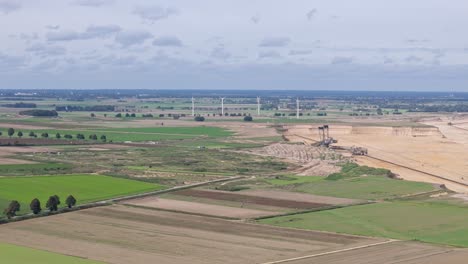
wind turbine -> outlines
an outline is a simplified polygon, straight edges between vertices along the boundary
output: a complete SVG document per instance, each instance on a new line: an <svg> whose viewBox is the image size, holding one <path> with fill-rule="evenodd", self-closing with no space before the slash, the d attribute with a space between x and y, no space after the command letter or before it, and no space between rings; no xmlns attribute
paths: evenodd
<svg viewBox="0 0 468 264"><path fill-rule="evenodd" d="M300 102L298 97L296 100L296 116L298 120L299 118L300 106Z"/></svg>
<svg viewBox="0 0 468 264"><path fill-rule="evenodd" d="M221 108L222 112L222 116L224 116L224 103L225 97L221 97L221 106L222 110Z"/></svg>
<svg viewBox="0 0 468 264"><path fill-rule="evenodd" d="M192 115L194 118L195 114L195 100L193 96L192 97Z"/></svg>
<svg viewBox="0 0 468 264"><path fill-rule="evenodd" d="M260 104L261 99L258 95L257 98L257 114L259 117L260 113L260 109L261 105Z"/></svg>

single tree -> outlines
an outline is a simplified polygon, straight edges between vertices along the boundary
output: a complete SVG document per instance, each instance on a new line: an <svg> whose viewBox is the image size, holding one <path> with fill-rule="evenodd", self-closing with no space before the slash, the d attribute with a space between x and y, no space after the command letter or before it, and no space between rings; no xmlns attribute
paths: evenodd
<svg viewBox="0 0 468 264"><path fill-rule="evenodd" d="M95 118L96 117L94 113L91 113L90 116L91 118Z"/></svg>
<svg viewBox="0 0 468 264"><path fill-rule="evenodd" d="M131 114L127 113L126 112L125 117L129 118L127 117L130 117L130 115Z"/></svg>
<svg viewBox="0 0 468 264"><path fill-rule="evenodd" d="M35 133L32 131L30 132L29 133L29 137L32 137L30 138L35 137Z"/></svg>
<svg viewBox="0 0 468 264"><path fill-rule="evenodd" d="M130 116L130 117L135 118L136 116L135 112L134 114L133 112Z"/></svg>
<svg viewBox="0 0 468 264"><path fill-rule="evenodd" d="M253 120L252 116L245 116L243 119L244 121L249 122L253 121Z"/></svg>
<svg viewBox="0 0 468 264"><path fill-rule="evenodd" d="M123 114L119 113L115 115L115 117L120 118L123 116L121 115Z"/></svg>
<svg viewBox="0 0 468 264"><path fill-rule="evenodd" d="M16 216L16 214L20 209L20 205L18 201L14 200L12 201L11 201L9 205L4 211L4 213L8 218L9 219L15 216Z"/></svg>
<svg viewBox="0 0 468 264"><path fill-rule="evenodd" d="M21 131L20 130L17 134L20 139L23 135L23 132Z"/></svg>
<svg viewBox="0 0 468 264"><path fill-rule="evenodd" d="M39 199L36 198L32 200L30 204L30 208L33 212L34 214L38 214L42 211L41 204L39 200Z"/></svg>
<svg viewBox="0 0 468 264"><path fill-rule="evenodd" d="M63 136L65 137L64 138L68 139L72 139L74 137L71 135L67 134Z"/></svg>
<svg viewBox="0 0 468 264"><path fill-rule="evenodd" d="M55 137L58 139L62 138L61 137L61 134L60 133L56 133Z"/></svg>
<svg viewBox="0 0 468 264"><path fill-rule="evenodd" d="M69 195L66 200L66 205L67 203L68 208L71 208L76 205L76 199L71 195Z"/></svg>
<svg viewBox="0 0 468 264"><path fill-rule="evenodd" d="M203 116L197 116L193 119L198 122L202 122L206 120L205 119Z"/></svg>
<svg viewBox="0 0 468 264"><path fill-rule="evenodd" d="M51 211L57 211L58 209L58 205L60 204L60 200L59 200L57 195L53 195L55 196L50 196L46 204L46 207Z"/></svg>
<svg viewBox="0 0 468 264"><path fill-rule="evenodd" d="M106 142L107 140L106 136L105 135L101 135L100 139L102 140L100 141Z"/></svg>
<svg viewBox="0 0 468 264"><path fill-rule="evenodd" d="M41 134L41 137L46 138L50 137L48 136L50 135L46 132L45 132Z"/></svg>
<svg viewBox="0 0 468 264"><path fill-rule="evenodd" d="M10 137L10 138L14 135L15 131L13 128L9 128L7 132L9 137Z"/></svg>
<svg viewBox="0 0 468 264"><path fill-rule="evenodd" d="M77 134L76 137L77 139L84 140L85 138L86 137L82 134Z"/></svg>
<svg viewBox="0 0 468 264"><path fill-rule="evenodd" d="M2 132L0 130L0 136L2 136Z"/></svg>

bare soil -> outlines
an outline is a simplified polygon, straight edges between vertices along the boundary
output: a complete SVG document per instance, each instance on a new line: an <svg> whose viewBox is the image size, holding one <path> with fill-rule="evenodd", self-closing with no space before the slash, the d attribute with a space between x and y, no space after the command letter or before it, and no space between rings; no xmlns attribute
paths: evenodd
<svg viewBox="0 0 468 264"><path fill-rule="evenodd" d="M194 197L208 198L210 199L230 201L263 205L278 207L297 209L307 209L318 208L323 207L329 204L322 203L303 201L297 201L285 199L272 198L257 196L249 194L220 191L208 190L190 189L188 190L183 190L175 192L172 194Z"/></svg>
<svg viewBox="0 0 468 264"><path fill-rule="evenodd" d="M146 197L147 198L125 201L126 204L155 208L174 211L191 213L196 214L223 217L242 219L253 218L264 216L276 215L281 212L275 212L243 208L239 208L226 206L184 201L168 199L165 199L157 197Z"/></svg>
<svg viewBox="0 0 468 264"><path fill-rule="evenodd" d="M249 153L265 156L277 157L300 166L294 173L303 176L327 176L333 173L340 171L340 167L335 165L337 162L343 162L346 158L334 151L330 149L301 144L294 144L277 143L264 147L251 150Z"/></svg>
<svg viewBox="0 0 468 264"><path fill-rule="evenodd" d="M191 263L196 264L227 263L260 263L324 252L384 241L380 239L302 230L289 229L230 221L220 219L138 208L132 208L121 205L108 206L2 225L0 227L0 241L29 247L111 263L162 263L180 264Z"/></svg>
<svg viewBox="0 0 468 264"><path fill-rule="evenodd" d="M454 264L465 264L468 257L468 250L436 246L434 245L409 242L392 242L394 243L385 244L366 248L362 248L354 250L341 252L294 261L286 262L289 264L307 264L314 263L321 264L330 263L335 264L366 263L388 263L411 264L437 264L441 263Z"/></svg>
<svg viewBox="0 0 468 264"><path fill-rule="evenodd" d="M358 200L350 199L315 195L302 193L282 191L270 190L246 190L244 191L240 191L239 194L254 196L267 198L287 200L305 202L311 202L323 204L338 205L352 204L360 201Z"/></svg>
<svg viewBox="0 0 468 264"><path fill-rule="evenodd" d="M468 184L468 149L468 132L448 125L449 120L439 116L436 121L432 119L423 122L427 125L432 125L432 127L383 127L330 125L330 136L338 140L337 146L357 146L367 148L370 156L429 173L445 177L464 184ZM433 182L444 184L449 188L455 191L468 193L468 187L455 184L448 184L444 181L424 174L410 172L398 168L397 174L402 178L407 180ZM297 125L299 126L289 125L285 134L291 141L304 142L298 139L297 135L309 138L313 141L318 139L317 126ZM364 165L370 165L371 161L359 158L356 160ZM378 164L382 168L396 169L388 164Z"/></svg>

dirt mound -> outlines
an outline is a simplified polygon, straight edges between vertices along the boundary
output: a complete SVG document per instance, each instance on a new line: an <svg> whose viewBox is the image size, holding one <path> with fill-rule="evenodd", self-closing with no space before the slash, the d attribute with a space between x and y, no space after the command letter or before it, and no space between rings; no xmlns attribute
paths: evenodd
<svg viewBox="0 0 468 264"><path fill-rule="evenodd" d="M276 157L284 159L299 165L302 166L293 173L303 176L327 176L332 173L339 172L341 168L334 164L347 160L342 155L330 149L308 145L292 144L277 143L262 148L256 149L251 152L255 154Z"/></svg>

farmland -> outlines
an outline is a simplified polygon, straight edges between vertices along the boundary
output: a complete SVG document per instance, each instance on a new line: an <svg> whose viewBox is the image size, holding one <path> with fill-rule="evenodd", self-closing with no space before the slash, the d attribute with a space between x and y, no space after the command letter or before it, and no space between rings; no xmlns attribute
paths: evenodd
<svg viewBox="0 0 468 264"><path fill-rule="evenodd" d="M66 175L46 176L22 177L0 178L0 206L5 208L9 200L18 200L21 204L21 213L29 212L29 204L33 198L37 198L45 204L49 196L56 195L64 199L71 194L78 200L78 204L88 203L89 202L103 200L115 197L133 194L162 189L163 187L159 185L99 175L92 175L87 174L83 175Z"/></svg>
<svg viewBox="0 0 468 264"><path fill-rule="evenodd" d="M33 198L39 198L44 209L40 217L1 225L2 243L20 246L22 250L47 250L50 263L55 257L76 256L73 260L98 261L113 263L221 263L263 263L286 260L291 263L306 263L317 260L321 263L341 263L339 256L346 256L353 263L359 263L359 256L384 263L392 256L407 264L415 257L423 261L431 253L457 260L464 257L467 252L449 246L468 247L466 236L468 228L463 222L466 207L463 184L456 185L464 161L453 161L455 168L445 168L439 163L429 164L431 153L424 148L425 144L438 144L463 157L465 140L465 116L447 126L449 115L416 113L403 109L396 115L390 107L382 107L384 114L376 114L381 101L305 99L301 116L297 120L290 99L264 98L268 105L257 115L255 102L244 96L227 100L229 115L219 115L218 98L210 95L199 99L196 114L204 117L205 121L196 122L190 114L191 99L177 97L148 99L135 97L91 99L84 101L46 99L33 101L41 109L53 110L69 104L75 107L93 107L97 105L113 105L116 111L96 112L89 111L59 112L56 118L20 116L17 109L1 106L0 205L4 210L12 200L19 200L21 207L18 216L30 212L29 204ZM65 197L72 194L81 204L165 189L164 193L128 198L89 209L63 210ZM330 124L330 134L336 141L329 148L318 145L317 125ZM45 206L48 197L56 194L61 198L60 214L49 214ZM366 147L370 155L352 155L349 147ZM451 178L450 182L424 172ZM253 122L243 121L244 116L253 116ZM16 131L10 138L7 129L12 128ZM402 152L406 143L411 148Z"/></svg>
<svg viewBox="0 0 468 264"><path fill-rule="evenodd" d="M466 205L416 201L397 201L393 202L389 202L364 205L298 215L266 219L260 222L279 226L335 232L376 237L385 237L406 240L415 240L432 243L443 244L465 247L468 247L468 225L465 220L468 216Z"/></svg>
<svg viewBox="0 0 468 264"><path fill-rule="evenodd" d="M34 249L12 245L10 244L0 243L0 253L2 256L2 261L10 263L26 263L49 264L60 264L64 263L77 264L97 264L101 262L82 259L74 257L62 255Z"/></svg>

